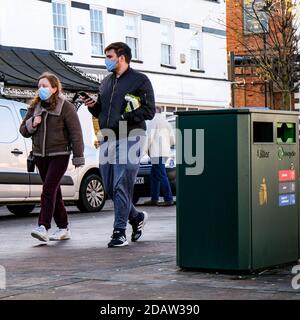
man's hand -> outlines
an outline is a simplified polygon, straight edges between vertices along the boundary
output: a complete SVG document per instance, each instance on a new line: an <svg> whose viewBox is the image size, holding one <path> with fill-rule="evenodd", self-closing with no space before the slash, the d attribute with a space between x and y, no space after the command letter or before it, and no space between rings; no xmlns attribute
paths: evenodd
<svg viewBox="0 0 300 320"><path fill-rule="evenodd" d="M141 101L140 97L132 95L133 94L126 94L125 99L127 101L125 109L125 113L130 112L140 107L141 105Z"/></svg>
<svg viewBox="0 0 300 320"><path fill-rule="evenodd" d="M82 99L85 105L90 108L94 107L96 103L96 101L91 98L83 98L82 96Z"/></svg>
<svg viewBox="0 0 300 320"><path fill-rule="evenodd" d="M40 124L42 120L41 116L35 116L33 120L33 122L32 126L35 128Z"/></svg>

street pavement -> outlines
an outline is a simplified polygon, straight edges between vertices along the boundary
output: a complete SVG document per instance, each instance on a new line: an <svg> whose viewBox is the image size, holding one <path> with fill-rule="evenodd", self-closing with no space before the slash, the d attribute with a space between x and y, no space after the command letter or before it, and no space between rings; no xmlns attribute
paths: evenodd
<svg viewBox="0 0 300 320"><path fill-rule="evenodd" d="M149 217L143 237L136 243L130 243L131 226L127 232L129 246L120 248L106 248L112 232L113 214L113 204L109 201L100 213L81 213L74 207L68 207L72 239L44 244L30 236L31 229L36 225L38 208L35 210L35 214L25 217L17 217L8 213L5 207L0 207L0 263L4 268L0 268L0 274L5 269L6 277L6 289L0 288L0 299L11 300L40 300L44 299L73 300L138 300L142 299L161 300L203 300L269 299L287 299L296 300L300 299L300 290L293 289L291 283L293 276L291 272L292 266L268 270L259 274L244 275L182 270L176 266L176 206L164 208L139 206L139 209L148 211Z"/></svg>

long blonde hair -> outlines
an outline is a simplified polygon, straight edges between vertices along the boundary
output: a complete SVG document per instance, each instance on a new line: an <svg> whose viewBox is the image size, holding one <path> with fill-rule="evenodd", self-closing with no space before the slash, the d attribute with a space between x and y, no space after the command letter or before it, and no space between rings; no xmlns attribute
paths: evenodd
<svg viewBox="0 0 300 320"><path fill-rule="evenodd" d="M44 78L46 78L49 82L52 88L57 88L57 91L53 94L51 96L49 100L50 105L49 110L51 110L55 109L56 105L57 105L58 97L62 90L62 86L60 81L57 76L49 72L44 72L43 75L42 73L38 79L38 81L39 81ZM32 99L32 100L29 107L31 108L35 108L37 104L41 102L41 100L38 94Z"/></svg>

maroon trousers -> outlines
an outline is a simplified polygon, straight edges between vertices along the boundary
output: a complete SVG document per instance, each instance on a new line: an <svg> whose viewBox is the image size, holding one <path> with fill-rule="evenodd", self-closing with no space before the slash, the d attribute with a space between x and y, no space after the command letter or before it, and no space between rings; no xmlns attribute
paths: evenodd
<svg viewBox="0 0 300 320"><path fill-rule="evenodd" d="M38 221L39 226L44 225L47 230L51 228L51 221L53 217L56 224L58 228L67 228L68 224L68 219L67 214L62 197L62 194L60 186L60 182L63 176L67 169L69 161L69 155L59 155L55 156L41 157L35 156L35 161L37 166L39 170L40 175L43 182L43 188L41 196L41 208Z"/></svg>

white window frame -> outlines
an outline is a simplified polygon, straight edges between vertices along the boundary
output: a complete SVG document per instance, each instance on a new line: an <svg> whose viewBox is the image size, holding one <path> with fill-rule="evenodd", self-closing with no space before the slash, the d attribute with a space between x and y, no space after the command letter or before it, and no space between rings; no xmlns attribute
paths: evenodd
<svg viewBox="0 0 300 320"><path fill-rule="evenodd" d="M101 8L90 7L90 28L91 50L91 54L94 56L104 56L105 42L104 23L104 10ZM102 18L102 32L98 30L93 30L92 17L92 11L96 11L101 12ZM100 45L100 52L97 53L93 51L93 35L97 35L101 36L99 38L101 39L99 43Z"/></svg>
<svg viewBox="0 0 300 320"><path fill-rule="evenodd" d="M141 59L140 48L140 15L129 12L125 12L124 17L125 17L124 21L125 25L124 31L125 29L125 42L131 49L132 55L132 59L135 60L139 60ZM133 30L129 31L127 27L128 27L127 20L130 16L136 20L136 30ZM135 42L134 43L134 48L132 45L131 41ZM130 40L130 41L127 40L131 39Z"/></svg>
<svg viewBox="0 0 300 320"><path fill-rule="evenodd" d="M201 70L201 53L200 49L191 48L190 53L191 54L190 59L191 64L190 65L190 69L193 70ZM194 65L194 61L196 62Z"/></svg>
<svg viewBox="0 0 300 320"><path fill-rule="evenodd" d="M173 66L174 62L174 24L173 22L165 21L161 21L161 63L162 65ZM169 40L164 39L163 32L163 26L168 26L169 30ZM163 55L163 48L167 48L168 53L167 54L169 58L167 60L169 61L165 61Z"/></svg>
<svg viewBox="0 0 300 320"><path fill-rule="evenodd" d="M190 69L193 70L199 71L203 69L203 65L202 61L203 53L202 38L202 34L201 27L191 27L191 35L190 54ZM193 62L192 52L195 52L197 56L198 55L196 64L198 65L196 66L192 64Z"/></svg>
<svg viewBox="0 0 300 320"><path fill-rule="evenodd" d="M68 12L68 3L63 1L52 1L52 10L53 30L54 50L60 52L68 52L69 50L69 25L68 23L69 19ZM55 24L54 17L54 9L53 7L55 4L65 6L65 24ZM65 31L64 37L62 38L58 38L54 35L56 35L56 30ZM63 46L62 48L59 44L57 47L57 45L56 38L58 41L62 41Z"/></svg>

